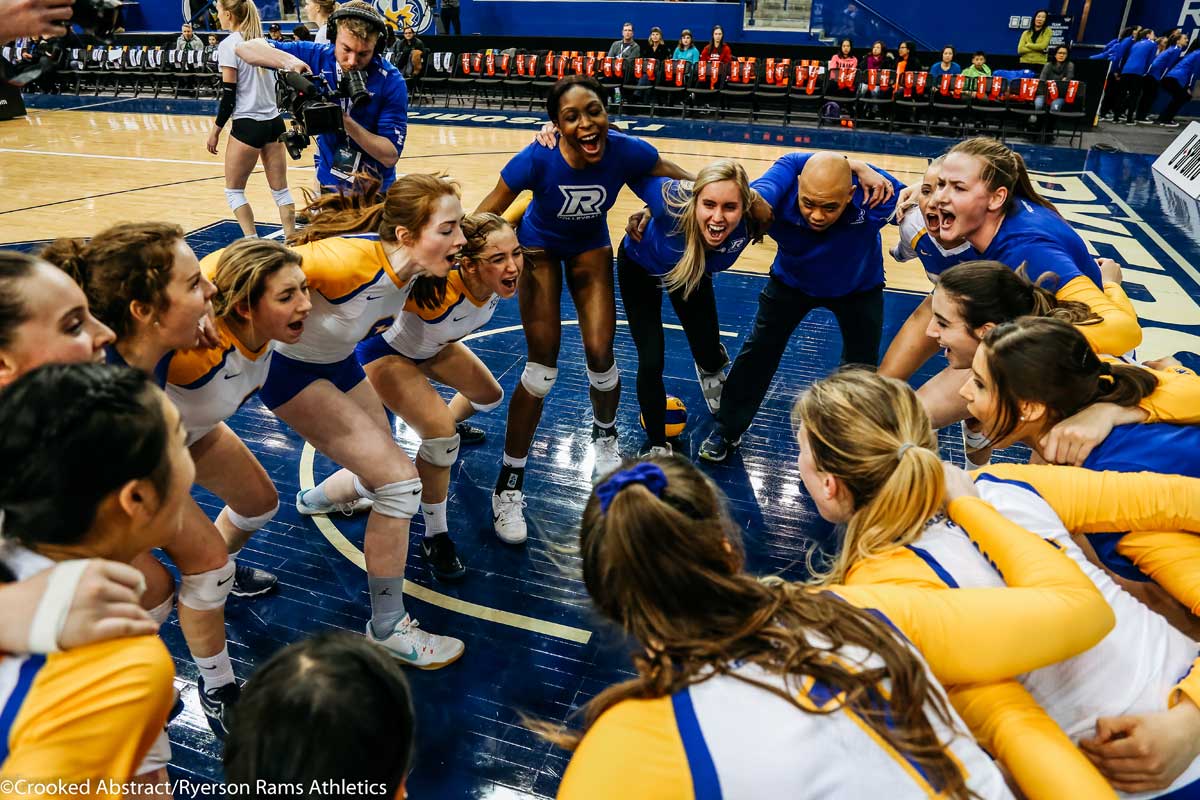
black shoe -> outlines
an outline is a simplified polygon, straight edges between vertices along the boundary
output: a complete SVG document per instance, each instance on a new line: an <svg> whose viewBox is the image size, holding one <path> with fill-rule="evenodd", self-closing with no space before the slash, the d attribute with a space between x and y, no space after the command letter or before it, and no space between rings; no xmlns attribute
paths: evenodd
<svg viewBox="0 0 1200 800"><path fill-rule="evenodd" d="M460 436L460 445L475 445L483 443L486 438L485 432L481 429L471 425L466 422L460 422L456 424L456 433Z"/></svg>
<svg viewBox="0 0 1200 800"><path fill-rule="evenodd" d="M224 740L228 734L229 728L230 715L240 696L240 688L235 682L212 690L206 690L202 675L198 680L197 686L201 707L215 736L220 740Z"/></svg>
<svg viewBox="0 0 1200 800"><path fill-rule="evenodd" d="M725 434L718 430L714 430L704 441L701 445L698 452L699 457L709 462L718 463L724 462L733 451L740 445L741 437L733 440L726 438Z"/></svg>
<svg viewBox="0 0 1200 800"><path fill-rule="evenodd" d="M457 555L455 545L448 533L443 532L431 537L424 537L421 544L423 553L433 573L439 580L448 581L454 581L462 578L466 573L466 568Z"/></svg>
<svg viewBox="0 0 1200 800"><path fill-rule="evenodd" d="M275 575L264 570L241 564L237 564L233 586L231 594L237 597L250 598L262 596L274 590L277 586L278 580Z"/></svg>

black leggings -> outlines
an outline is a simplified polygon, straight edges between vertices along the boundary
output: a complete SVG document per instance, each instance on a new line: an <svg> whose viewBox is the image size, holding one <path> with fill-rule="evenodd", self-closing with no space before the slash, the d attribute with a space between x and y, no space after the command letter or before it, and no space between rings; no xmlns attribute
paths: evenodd
<svg viewBox="0 0 1200 800"><path fill-rule="evenodd" d="M618 281L629 328L638 353L638 363L636 391L649 442L654 445L665 445L665 404L666 392L663 376L665 365L665 339L662 321L662 291L661 278L648 272L627 254L623 244L618 251ZM720 340L714 291L711 276L705 275L700 284L685 301L681 291L669 292L668 296L684 329L695 363L705 372L719 371L729 359Z"/></svg>
<svg viewBox="0 0 1200 800"><path fill-rule="evenodd" d="M1191 98L1190 87L1184 88L1177 79L1165 77L1161 83L1161 87L1171 96L1171 100L1158 118L1158 122L1172 122L1177 114Z"/></svg>

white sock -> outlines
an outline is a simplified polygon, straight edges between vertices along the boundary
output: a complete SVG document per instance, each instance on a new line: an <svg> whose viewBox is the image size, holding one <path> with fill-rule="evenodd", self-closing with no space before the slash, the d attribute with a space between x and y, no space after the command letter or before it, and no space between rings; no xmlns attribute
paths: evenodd
<svg viewBox="0 0 1200 800"><path fill-rule="evenodd" d="M421 507L425 523L425 538L429 538L439 534L448 532L447 511L448 499L437 503L428 503L422 502Z"/></svg>
<svg viewBox="0 0 1200 800"><path fill-rule="evenodd" d="M322 483L310 489L304 491L301 496L301 500L308 505L315 507L326 507L332 504L324 489L324 481Z"/></svg>
<svg viewBox="0 0 1200 800"><path fill-rule="evenodd" d="M607 422L602 421L594 415L593 418L594 424L598 427L602 429L612 429L615 425L615 418Z"/></svg>
<svg viewBox="0 0 1200 800"><path fill-rule="evenodd" d="M220 653L210 657L198 657L193 655L194 661L200 669L200 673L204 680L206 690L212 690L230 684L234 682L234 673L226 644Z"/></svg>
<svg viewBox="0 0 1200 800"><path fill-rule="evenodd" d="M525 468L527 463L528 457L515 458L504 452L502 459L502 464L505 466L515 468Z"/></svg>

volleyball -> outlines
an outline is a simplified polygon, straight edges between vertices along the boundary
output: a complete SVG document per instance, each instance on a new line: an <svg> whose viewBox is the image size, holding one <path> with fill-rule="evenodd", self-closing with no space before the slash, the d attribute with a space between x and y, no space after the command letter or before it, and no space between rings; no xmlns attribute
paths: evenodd
<svg viewBox="0 0 1200 800"><path fill-rule="evenodd" d="M680 398L668 395L666 399L665 433L668 438L673 438L682 434L686 427L687 421L687 408ZM639 414L639 421L644 431L645 421L643 416Z"/></svg>

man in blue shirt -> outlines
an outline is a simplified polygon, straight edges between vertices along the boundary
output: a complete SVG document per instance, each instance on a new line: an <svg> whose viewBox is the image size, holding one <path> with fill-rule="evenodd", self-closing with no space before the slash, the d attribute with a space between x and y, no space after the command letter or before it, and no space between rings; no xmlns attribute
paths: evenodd
<svg viewBox="0 0 1200 800"><path fill-rule="evenodd" d="M352 109L349 98L341 98L345 135L325 134L318 136L317 176L320 186L353 190L353 174L366 171L379 178L385 191L395 179L395 167L403 147L407 129L407 89L401 73L383 58L381 41L386 31L386 21L373 6L362 0L352 0L336 10L327 23L336 31L328 44L309 42L271 42L256 40L237 45L236 54L251 65L319 75L335 88L347 71L363 71L370 98L368 102Z"/></svg>
<svg viewBox="0 0 1200 800"><path fill-rule="evenodd" d="M894 187L890 198L871 208L846 159L837 153L823 152L812 154L785 154L752 186L774 211L774 220L767 234L778 243L778 252L761 295L753 328L730 370L715 418L717 425L698 451L701 459L723 462L749 427L764 398L794 330L814 308L826 308L836 316L843 339L842 362L877 366L882 335L884 274L880 231L892 216L901 183L886 173L880 172Z"/></svg>

